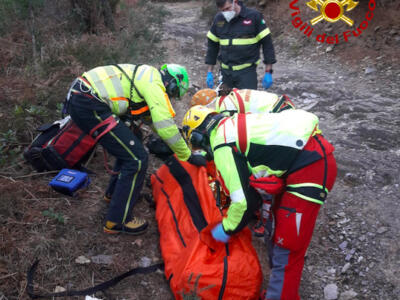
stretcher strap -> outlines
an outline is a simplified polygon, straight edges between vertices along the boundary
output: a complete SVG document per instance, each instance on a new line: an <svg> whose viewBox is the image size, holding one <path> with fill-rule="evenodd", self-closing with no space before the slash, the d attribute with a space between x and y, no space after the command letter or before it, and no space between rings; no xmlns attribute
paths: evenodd
<svg viewBox="0 0 400 300"><path fill-rule="evenodd" d="M101 122L92 129L89 134L91 135L89 136L93 136L96 131L100 128L104 126L107 126L102 132L95 137L95 142L97 143L98 140L103 136L114 128L117 124L117 122L113 116L112 115L109 117Z"/></svg>
<svg viewBox="0 0 400 300"><path fill-rule="evenodd" d="M227 96L228 95L224 95L220 97L218 103L218 105L220 108L223 102Z"/></svg>
<svg viewBox="0 0 400 300"><path fill-rule="evenodd" d="M179 184L181 188L183 193L184 201L188 209L193 222L195 226L199 233L208 225L202 209L200 203L200 201L191 177L188 173L175 157L171 155L171 157L166 163L169 169L169 171L175 179Z"/></svg>
<svg viewBox="0 0 400 300"><path fill-rule="evenodd" d="M247 136L246 119L246 115L244 114L239 113L238 116L238 122L237 126L238 132L238 140L239 148L242 154L244 155L246 154L247 146Z"/></svg>
<svg viewBox="0 0 400 300"><path fill-rule="evenodd" d="M242 97L241 96L238 91L238 89L234 88L232 91L235 95L238 103L239 109L238 113L246 114L244 113L246 113L245 108L244 102Z"/></svg>
<svg viewBox="0 0 400 300"><path fill-rule="evenodd" d="M162 263L152 265L148 267L141 267L135 268L109 280L95 286L82 290L69 290L62 292L43 294L38 294L34 293L34 286L33 281L35 272L39 262L37 259L29 269L27 273L27 288L26 288L28 296L32 299L45 298L61 297L70 296L79 296L90 295L94 294L99 291L103 291L115 285L127 277L137 274L148 274L154 272L159 269L162 270L164 269L164 264Z"/></svg>

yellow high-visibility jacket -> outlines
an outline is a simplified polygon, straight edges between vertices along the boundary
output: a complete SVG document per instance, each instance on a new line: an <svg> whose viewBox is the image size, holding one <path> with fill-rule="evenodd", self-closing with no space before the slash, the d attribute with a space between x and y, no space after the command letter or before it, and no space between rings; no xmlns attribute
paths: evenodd
<svg viewBox="0 0 400 300"><path fill-rule="evenodd" d="M181 135L173 119L175 113L165 89L160 72L154 67L147 65L142 65L138 66L135 74L134 83L136 89L131 85L131 81L136 65L130 64L118 64L125 71L126 75L117 67L112 65L98 67L86 72L82 75L90 84L98 100L106 103L114 114L120 116L129 113L139 116L149 113L155 130L158 134L176 154L180 160L187 160L191 154L190 150ZM134 109L130 112L129 99L132 101L131 105Z"/></svg>
<svg viewBox="0 0 400 300"><path fill-rule="evenodd" d="M290 99L286 95L281 96L270 92L247 89L233 89L228 95L219 97L215 100L215 110L220 113L228 113L230 116L234 113L277 113L289 109L295 109L294 105Z"/></svg>
<svg viewBox="0 0 400 300"><path fill-rule="evenodd" d="M242 155L246 157L246 165L239 170L233 146L240 150L239 139L239 129L238 114L222 119L216 127L210 132L210 144L213 150L216 167L220 173L225 185L229 191L231 203L226 216L222 221L225 232L234 233L240 230L247 224L248 220L243 220L250 215L246 213L250 201L255 201L245 196L245 190L242 185L241 172L252 174L257 178L272 175L282 177L289 170L312 135L318 132L318 116L303 110L290 109L279 113L245 114L246 131L240 134L245 134L247 143L246 150ZM321 158L317 155L308 158L310 163Z"/></svg>

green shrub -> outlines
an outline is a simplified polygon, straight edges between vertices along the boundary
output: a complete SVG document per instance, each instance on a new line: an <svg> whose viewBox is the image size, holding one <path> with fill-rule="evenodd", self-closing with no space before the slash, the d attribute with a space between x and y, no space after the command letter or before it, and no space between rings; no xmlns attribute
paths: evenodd
<svg viewBox="0 0 400 300"><path fill-rule="evenodd" d="M8 85L13 87L5 90L3 97L12 99L16 106L14 112L12 107L2 106L2 111L6 120L0 124L0 132L10 133L1 137L0 145L1 159L5 163L21 151L19 145L28 145L37 132L34 130L40 125L60 118L60 108L72 81L85 71L97 66L118 63L137 63L160 64L163 59L163 49L159 46L162 33L161 28L167 14L162 5L142 0L133 6L126 6L125 2L120 0L118 17L115 21L116 30L112 32L100 23L96 34L83 33L76 21L70 0L0 0L0 31L6 35L2 38L10 42L5 50L0 48L0 75L7 76ZM4 146L11 136L15 137L14 146ZM119 1L112 0L114 4Z"/></svg>
<svg viewBox="0 0 400 300"><path fill-rule="evenodd" d="M14 130L10 129L0 134L0 167L1 167L9 163L13 163L14 161L21 149L18 147L17 142L16 133Z"/></svg>
<svg viewBox="0 0 400 300"><path fill-rule="evenodd" d="M135 8L128 9L126 25L121 31L119 41L120 60L129 63L160 63L163 59L163 50L159 44L162 34L161 28L168 14L168 13L163 6L152 4L145 0L140 0Z"/></svg>
<svg viewBox="0 0 400 300"><path fill-rule="evenodd" d="M43 7L45 0L1 0L0 5L0 35L7 33L12 28L14 24L20 20L24 20L29 19L31 14L41 10Z"/></svg>
<svg viewBox="0 0 400 300"><path fill-rule="evenodd" d="M132 7L126 7L124 3L121 3L121 14L120 19L117 25L121 28L114 32L106 31L102 33L88 35L76 32L66 36L52 37L53 42L47 43L43 45L45 54L42 60L42 77L48 77L50 73L63 68L67 68L68 70L82 72L86 70L100 65L104 65L116 63L152 63L162 61L162 49L159 45L160 38L162 33L160 29L168 13L159 5L153 5L147 1L143 0L138 2L136 6ZM76 29L69 28L72 32Z"/></svg>
<svg viewBox="0 0 400 300"><path fill-rule="evenodd" d="M63 215L61 214L63 213L53 212L55 211L51 208L48 210L46 210L42 211L42 215L49 218L50 219L56 220L58 222L62 224L65 224L65 220Z"/></svg>

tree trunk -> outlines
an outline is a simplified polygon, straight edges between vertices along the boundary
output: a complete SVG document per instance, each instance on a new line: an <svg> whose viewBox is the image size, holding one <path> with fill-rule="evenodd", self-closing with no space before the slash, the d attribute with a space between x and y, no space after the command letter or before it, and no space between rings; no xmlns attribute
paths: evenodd
<svg viewBox="0 0 400 300"><path fill-rule="evenodd" d="M81 21L84 26L84 32L96 33L100 18L103 17L105 26L112 31L115 31L115 24L113 16L113 13L115 13L116 7L120 0L70 0L71 5L81 20Z"/></svg>
<svg viewBox="0 0 400 300"><path fill-rule="evenodd" d="M112 14L115 14L116 12L116 8L120 1L121 0L108 0L108 1L110 4L112 12Z"/></svg>
<svg viewBox="0 0 400 300"><path fill-rule="evenodd" d="M29 3L29 16L30 14L29 26L31 35L32 47L32 55L34 68L37 73L38 70L38 66L39 68L38 61L37 43L36 36L36 31L35 20L34 9L32 5L32 1L30 0Z"/></svg>
<svg viewBox="0 0 400 300"><path fill-rule="evenodd" d="M115 31L115 25L113 17L113 12L112 7L109 1L110 0L102 0L102 7L101 7L103 18L104 16L104 22L105 26L111 30L111 31Z"/></svg>

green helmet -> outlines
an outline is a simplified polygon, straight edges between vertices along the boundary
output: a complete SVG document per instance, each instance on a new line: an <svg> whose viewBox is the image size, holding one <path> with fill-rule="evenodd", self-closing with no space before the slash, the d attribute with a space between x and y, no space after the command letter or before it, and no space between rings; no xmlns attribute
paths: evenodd
<svg viewBox="0 0 400 300"><path fill-rule="evenodd" d="M168 73L175 79L176 83L174 82L170 82L167 88L167 92L170 96L174 95L180 98L186 93L189 87L189 80L186 68L183 66L176 64L164 64L161 68L162 71L167 70Z"/></svg>

